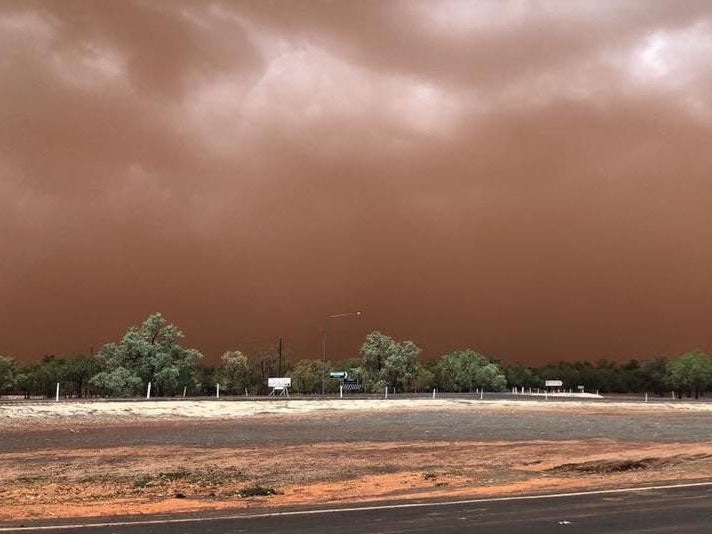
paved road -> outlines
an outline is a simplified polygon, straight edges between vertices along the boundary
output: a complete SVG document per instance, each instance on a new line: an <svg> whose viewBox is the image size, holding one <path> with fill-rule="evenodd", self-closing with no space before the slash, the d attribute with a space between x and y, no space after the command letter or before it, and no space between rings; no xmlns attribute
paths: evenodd
<svg viewBox="0 0 712 534"><path fill-rule="evenodd" d="M76 526L66 524L60 529L47 524L39 528L28 527L14 531L51 533L86 532L105 534L159 533L163 534L194 533L204 534L241 532L248 533L287 532L301 534L332 532L342 534L367 532L388 533L452 533L488 532L531 534L541 532L602 533L620 532L695 533L712 533L712 482L704 485L658 488L641 491L620 490L551 496L516 497L452 502L386 505L348 509L317 510L248 516L218 517L170 517L134 522L118 519L114 522ZM0 528L0 533L12 530Z"/></svg>

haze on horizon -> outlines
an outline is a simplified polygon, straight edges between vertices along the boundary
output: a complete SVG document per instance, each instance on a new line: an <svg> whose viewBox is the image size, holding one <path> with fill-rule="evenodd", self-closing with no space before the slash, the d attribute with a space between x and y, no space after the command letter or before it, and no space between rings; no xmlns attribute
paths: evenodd
<svg viewBox="0 0 712 534"><path fill-rule="evenodd" d="M367 2L1 1L0 11L0 353L28 360L47 354L77 353L118 338L126 328L158 310L188 334L187 342L209 356L281 335L296 357L319 356L322 317L334 313L363 309L363 318L331 323L330 356L354 355L364 334L373 329L417 342L429 358L465 345L501 359L540 363L550 360L649 357L697 348L712 350L712 149L712 3L704 1L421 1Z"/></svg>

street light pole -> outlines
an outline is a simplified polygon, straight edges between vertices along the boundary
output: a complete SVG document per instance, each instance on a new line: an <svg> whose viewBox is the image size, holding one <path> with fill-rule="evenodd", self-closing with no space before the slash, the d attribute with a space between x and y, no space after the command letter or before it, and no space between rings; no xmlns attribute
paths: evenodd
<svg viewBox="0 0 712 534"><path fill-rule="evenodd" d="M326 362L326 346L327 324L328 319L332 319L353 316L360 316L362 311L357 311L353 312L340 313L327 316L323 319L322 338L322 366L321 389L321 394L324 395L325 391L325 384Z"/></svg>

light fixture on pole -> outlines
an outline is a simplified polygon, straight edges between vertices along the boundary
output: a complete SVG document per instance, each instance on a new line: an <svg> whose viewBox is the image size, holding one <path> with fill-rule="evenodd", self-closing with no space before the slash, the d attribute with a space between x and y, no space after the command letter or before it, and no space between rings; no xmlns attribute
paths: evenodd
<svg viewBox="0 0 712 534"><path fill-rule="evenodd" d="M321 389L321 394L324 395L325 391L326 358L326 343L327 321L331 319L341 318L353 316L360 316L362 311L356 311L354 312L350 312L333 314L328 316L324 318L323 322L322 337L322 366Z"/></svg>

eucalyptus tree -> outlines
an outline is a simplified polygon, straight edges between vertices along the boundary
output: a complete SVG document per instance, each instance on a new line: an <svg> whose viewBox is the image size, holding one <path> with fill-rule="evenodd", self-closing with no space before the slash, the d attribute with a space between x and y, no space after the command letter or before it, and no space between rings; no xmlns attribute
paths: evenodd
<svg viewBox="0 0 712 534"><path fill-rule="evenodd" d="M505 373L495 361L471 349L452 351L442 356L438 366L438 372L441 389L453 391L472 391L476 389L484 389L497 391L505 389L507 384Z"/></svg>
<svg viewBox="0 0 712 534"><path fill-rule="evenodd" d="M0 356L0 395L12 389L16 384L17 375L18 373L17 366L13 358L2 356Z"/></svg>
<svg viewBox="0 0 712 534"><path fill-rule="evenodd" d="M668 382L673 389L692 397L693 393L697 399L707 389L712 386L712 357L698 349L684 354L669 362L667 368L667 378Z"/></svg>
<svg viewBox="0 0 712 534"><path fill-rule="evenodd" d="M175 326L167 322L159 312L151 315L139 326L131 326L119 342L106 344L99 351L96 357L102 370L91 379L90 383L103 393L112 396L129 396L141 393L146 386L150 382L156 395L174 395L186 387L192 390L196 388L195 363L203 355L195 349L185 348L179 343L185 335Z"/></svg>
<svg viewBox="0 0 712 534"><path fill-rule="evenodd" d="M251 384L251 369L249 360L241 351L226 351L221 358L223 364L220 374L221 386L224 386L226 391L233 394L242 394Z"/></svg>
<svg viewBox="0 0 712 534"><path fill-rule="evenodd" d="M412 341L408 340L398 342L388 336L376 330L367 335L360 351L361 357L361 368L366 387L373 391L380 391L383 387L394 388L401 391L411 388L417 373L418 367L417 358L421 351Z"/></svg>
<svg viewBox="0 0 712 534"><path fill-rule="evenodd" d="M294 391L307 394L318 393L321 389L323 369L323 363L319 360L313 359L309 360L305 359L296 363L289 373L292 379L292 387ZM330 369L331 365L327 362L326 369ZM331 382L327 381L327 392Z"/></svg>

